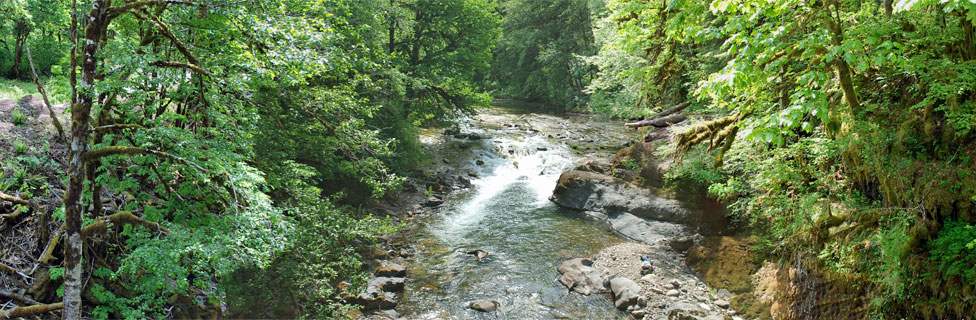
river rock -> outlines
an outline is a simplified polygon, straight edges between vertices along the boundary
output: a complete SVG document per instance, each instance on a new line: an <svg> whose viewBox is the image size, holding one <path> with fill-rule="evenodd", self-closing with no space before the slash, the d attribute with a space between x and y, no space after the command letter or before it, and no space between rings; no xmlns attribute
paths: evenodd
<svg viewBox="0 0 976 320"><path fill-rule="evenodd" d="M395 263L387 261L381 261L379 266L374 272L375 276L380 277L406 277L406 268L402 265Z"/></svg>
<svg viewBox="0 0 976 320"><path fill-rule="evenodd" d="M392 309L397 305L398 299L395 293L383 291L380 286L373 285L369 285L365 290L352 299L350 299L352 303L362 305L364 310L385 309Z"/></svg>
<svg viewBox="0 0 976 320"><path fill-rule="evenodd" d="M720 300L715 300L714 303L717 306L723 308L728 308L730 305L729 301L724 300L722 299L718 299Z"/></svg>
<svg viewBox="0 0 976 320"><path fill-rule="evenodd" d="M590 158L582 161L574 170L592 172L603 174L609 173L611 169L611 164L610 160L603 158Z"/></svg>
<svg viewBox="0 0 976 320"><path fill-rule="evenodd" d="M681 205L678 201L657 196L650 191L610 176L594 172L572 170L563 173L560 177L551 199L560 206L581 211L597 211L607 213L629 213L641 218L670 222L690 222L692 212Z"/></svg>
<svg viewBox="0 0 976 320"><path fill-rule="evenodd" d="M615 305L617 308L622 310L636 303L640 292L640 286L632 280L625 278L618 277L610 280L610 287L615 299Z"/></svg>
<svg viewBox="0 0 976 320"><path fill-rule="evenodd" d="M469 304L469 308L479 311L484 312L491 312L496 310L499 305L498 301L488 300L477 300Z"/></svg>
<svg viewBox="0 0 976 320"><path fill-rule="evenodd" d="M401 277L378 277L374 278L371 278L368 283L369 286L375 286L379 287L382 291L393 292L400 292L404 290L405 279Z"/></svg>
<svg viewBox="0 0 976 320"><path fill-rule="evenodd" d="M571 290L586 295L597 293L603 293L607 291L604 285L604 278L602 272L592 266L592 260L581 258L575 258L564 262L556 269L562 274L557 280L562 284Z"/></svg>
<svg viewBox="0 0 976 320"><path fill-rule="evenodd" d="M672 290L668 290L665 295L668 296L672 297L676 297L680 295L680 291L679 291L676 289L670 289Z"/></svg>

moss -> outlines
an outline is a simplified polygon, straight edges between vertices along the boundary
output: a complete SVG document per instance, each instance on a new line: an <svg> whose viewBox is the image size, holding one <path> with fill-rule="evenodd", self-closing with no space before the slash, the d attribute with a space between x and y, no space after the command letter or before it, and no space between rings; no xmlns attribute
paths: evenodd
<svg viewBox="0 0 976 320"><path fill-rule="evenodd" d="M758 265L752 262L756 260L749 250L752 245L752 240L725 236L705 238L697 245L689 249L687 257L688 261L702 277L709 286L718 289L724 288L732 292L747 292L752 290L751 273L758 269Z"/></svg>

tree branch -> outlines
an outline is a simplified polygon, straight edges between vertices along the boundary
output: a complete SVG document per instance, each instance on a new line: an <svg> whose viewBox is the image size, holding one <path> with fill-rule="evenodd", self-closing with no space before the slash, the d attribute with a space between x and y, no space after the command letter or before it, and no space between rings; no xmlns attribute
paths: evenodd
<svg viewBox="0 0 976 320"><path fill-rule="evenodd" d="M23 304L34 305L41 304L41 303L29 297L9 291L10 290L4 290L0 289L0 296L4 297L21 302Z"/></svg>
<svg viewBox="0 0 976 320"><path fill-rule="evenodd" d="M17 307L7 310L0 310L0 319L8 319L25 318L61 309L63 308L63 303L59 302L59 303L39 305L35 305L24 307Z"/></svg>
<svg viewBox="0 0 976 320"><path fill-rule="evenodd" d="M181 68L188 69L197 73L205 75L209 75L211 74L199 66L195 64L185 63L174 61L157 61L150 64L150 65L155 66L173 68Z"/></svg>
<svg viewBox="0 0 976 320"><path fill-rule="evenodd" d="M42 95L43 101L48 110L53 123L58 132L59 137L63 140L65 138L64 134L64 130L59 120L52 107L45 89L41 83L39 79L38 75L36 71L30 48L26 48L27 56L31 69L34 81L40 94Z"/></svg>

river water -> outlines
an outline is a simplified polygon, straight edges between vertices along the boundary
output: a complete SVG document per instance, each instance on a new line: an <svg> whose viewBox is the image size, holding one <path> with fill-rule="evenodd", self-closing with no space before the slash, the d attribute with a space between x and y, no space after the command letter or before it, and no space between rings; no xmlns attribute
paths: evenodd
<svg viewBox="0 0 976 320"><path fill-rule="evenodd" d="M625 240L609 231L606 227L588 220L577 213L559 208L548 200L560 174L569 169L580 159L577 142L591 142L586 135L625 139L626 133L617 122L589 118L581 120L500 108L495 108L463 123L462 132L473 132L488 138L474 141L445 137L447 145L466 143L463 152L475 156L465 164L466 169L475 173L470 190L455 193L407 232L418 251L407 266L410 271L403 298L397 308L402 315L416 319L627 319L626 315L616 310L606 295L584 296L570 292L556 281L558 264L570 258L591 256L603 248ZM467 308L468 303L480 299L496 300L501 305L496 312L483 313ZM491 254L481 261L462 250L485 250ZM476 165L473 160L483 160L483 165Z"/></svg>

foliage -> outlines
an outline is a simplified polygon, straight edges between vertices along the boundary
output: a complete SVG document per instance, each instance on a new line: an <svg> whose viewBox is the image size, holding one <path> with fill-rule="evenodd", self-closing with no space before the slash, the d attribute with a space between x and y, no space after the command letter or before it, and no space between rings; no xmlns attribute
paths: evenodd
<svg viewBox="0 0 976 320"><path fill-rule="evenodd" d="M976 195L973 132L976 101L976 44L973 40L976 6L970 1L753 1L749 0L683 1L608 1L609 14L596 25L600 53L587 59L601 69L590 87L594 110L615 115L649 115L660 106L691 99L694 105L686 111L703 118L677 132L667 154L681 161L666 174L671 182L699 181L711 184L710 193L728 203L735 220L748 224L759 237L757 249L777 259L813 256L823 268L864 281L847 284L872 288L874 314L888 318L956 318L971 314L976 306L968 295L976 281L963 275L972 239L964 226L976 222L972 197ZM708 175L710 165L719 165L718 175ZM705 156L716 155L716 162L702 161Z"/></svg>
<svg viewBox="0 0 976 320"><path fill-rule="evenodd" d="M585 63L582 57L596 53L591 21L592 16L603 9L603 1L587 1L567 0L549 1L510 0L502 2L500 9L504 18L502 22L504 34L494 54L492 77L491 81L500 96L542 101L568 110L577 109L585 105L587 98L583 90L590 82L593 76L593 67Z"/></svg>

